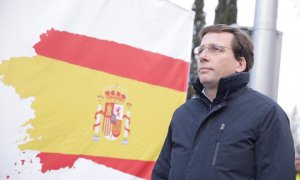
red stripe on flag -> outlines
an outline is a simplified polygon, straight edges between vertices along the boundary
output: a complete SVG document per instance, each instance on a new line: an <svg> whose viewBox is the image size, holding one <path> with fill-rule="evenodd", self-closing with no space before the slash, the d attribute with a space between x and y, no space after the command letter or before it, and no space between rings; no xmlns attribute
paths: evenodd
<svg viewBox="0 0 300 180"><path fill-rule="evenodd" d="M111 41L102 40L86 36L59 31L52 29L45 34L41 35L41 41L34 46L36 52L40 55L45 56L73 64L89 68L132 79L148 83L173 89L181 91L186 91L188 82L189 63L160 54L147 51Z"/></svg>
<svg viewBox="0 0 300 180"><path fill-rule="evenodd" d="M73 167L74 163L78 158L82 158L91 160L99 164L102 164L108 166L126 173L134 175L138 177L146 179L150 179L151 177L152 170L155 162L150 161L130 160L113 158L103 157L99 157L83 155L71 155L67 154L51 153L42 152L37 155L38 159L39 158L42 165L42 170L41 168L42 173L44 173L51 170L57 170L61 168L69 167L69 168ZM132 168L128 168L129 165Z"/></svg>

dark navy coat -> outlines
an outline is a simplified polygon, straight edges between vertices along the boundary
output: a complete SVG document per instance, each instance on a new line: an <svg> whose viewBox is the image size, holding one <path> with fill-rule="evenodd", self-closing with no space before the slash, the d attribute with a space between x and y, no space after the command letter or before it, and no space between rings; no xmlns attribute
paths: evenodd
<svg viewBox="0 0 300 180"><path fill-rule="evenodd" d="M199 179L200 180L295 180L294 147L288 118L280 106L272 100L264 95L246 86L249 80L249 73L240 73L221 79L220 81L216 99L212 102L202 94L203 87L199 80L194 84L194 88L199 96L189 100L175 111L170 125L166 139L161 152L153 170L152 179L189 180Z"/></svg>

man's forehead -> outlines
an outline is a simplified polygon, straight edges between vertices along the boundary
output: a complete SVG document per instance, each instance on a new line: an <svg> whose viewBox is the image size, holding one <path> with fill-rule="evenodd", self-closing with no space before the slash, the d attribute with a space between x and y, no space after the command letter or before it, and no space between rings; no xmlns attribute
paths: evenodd
<svg viewBox="0 0 300 180"><path fill-rule="evenodd" d="M233 35L231 33L225 32L210 32L206 34L205 34L201 40L201 45L215 44L219 45L223 45L227 46L231 45L232 39L233 39Z"/></svg>

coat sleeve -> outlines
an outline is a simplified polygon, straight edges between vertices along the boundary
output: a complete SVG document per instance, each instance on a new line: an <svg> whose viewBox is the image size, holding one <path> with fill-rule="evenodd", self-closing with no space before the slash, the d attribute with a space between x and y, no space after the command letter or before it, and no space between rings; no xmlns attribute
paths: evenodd
<svg viewBox="0 0 300 180"><path fill-rule="evenodd" d="M260 180L295 180L295 159L294 146L290 128L288 118L283 110L279 107L274 107L273 109L265 113L265 116L262 124L259 130L259 136L256 142L255 149L255 153L257 172L257 179Z"/></svg>
<svg viewBox="0 0 300 180"><path fill-rule="evenodd" d="M163 147L157 160L155 164L154 168L152 172L152 180L163 180L163 179L167 180L169 175L170 167L170 160L172 148L172 131L171 126L170 124L168 131Z"/></svg>

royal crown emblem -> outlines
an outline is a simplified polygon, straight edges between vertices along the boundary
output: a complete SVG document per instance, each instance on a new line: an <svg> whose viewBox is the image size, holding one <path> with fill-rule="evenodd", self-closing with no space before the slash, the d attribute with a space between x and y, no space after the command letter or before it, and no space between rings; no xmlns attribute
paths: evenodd
<svg viewBox="0 0 300 180"><path fill-rule="evenodd" d="M103 89L103 93L97 97L99 102L98 105L97 110L95 114L95 123L93 126L94 134L92 137L92 141L99 141L101 136L108 140L115 140L121 136L122 129L123 127L123 137L122 144L128 144L128 139L130 132L130 109L132 104L127 101L128 97L126 90L116 85L110 85L112 86L107 86ZM100 134L100 126L102 126L102 130Z"/></svg>

